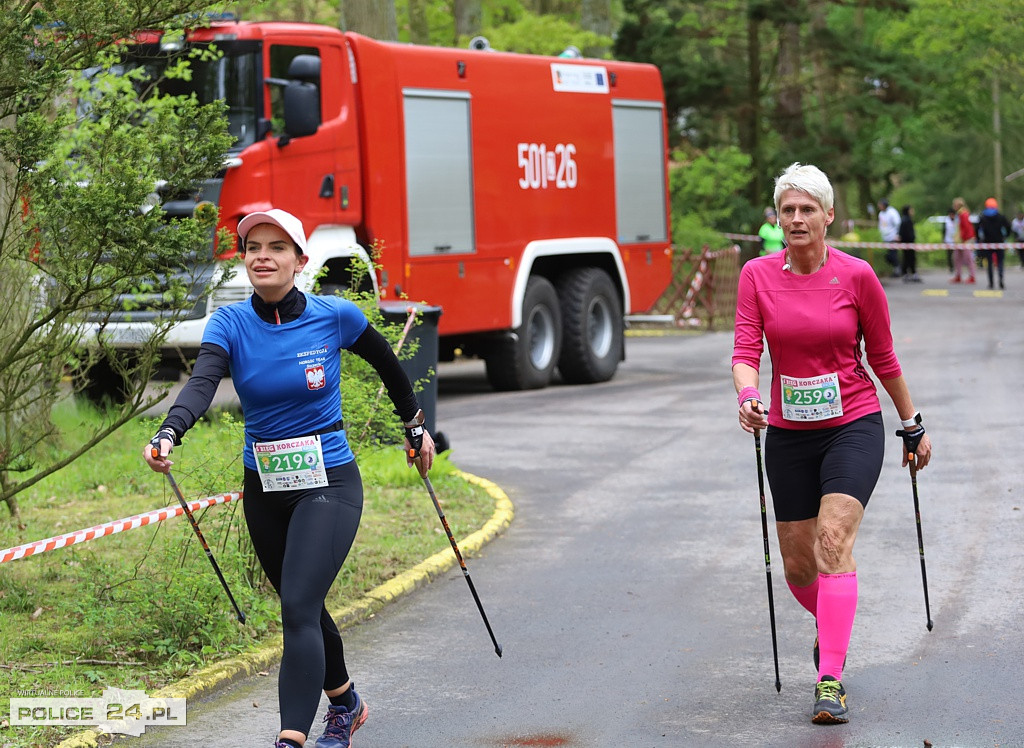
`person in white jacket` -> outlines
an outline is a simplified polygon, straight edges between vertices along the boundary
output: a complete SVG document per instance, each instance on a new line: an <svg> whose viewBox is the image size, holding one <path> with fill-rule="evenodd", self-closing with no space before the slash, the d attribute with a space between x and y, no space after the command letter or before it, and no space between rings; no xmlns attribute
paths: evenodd
<svg viewBox="0 0 1024 748"><path fill-rule="evenodd" d="M884 198L879 201L878 226L882 241L886 243L894 243L899 241L899 230L902 222L902 218L898 210L890 205L888 200ZM893 277L899 277L901 273L900 269L899 256L896 248L886 250L886 258L893 269Z"/></svg>

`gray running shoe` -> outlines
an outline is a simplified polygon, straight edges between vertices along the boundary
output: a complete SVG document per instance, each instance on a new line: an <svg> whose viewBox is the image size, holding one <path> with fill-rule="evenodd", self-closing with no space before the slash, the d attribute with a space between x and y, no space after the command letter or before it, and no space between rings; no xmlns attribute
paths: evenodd
<svg viewBox="0 0 1024 748"><path fill-rule="evenodd" d="M846 693L842 683L831 676L825 675L815 686L815 703L812 712L812 722L816 724L840 724L848 722L848 709L846 705Z"/></svg>

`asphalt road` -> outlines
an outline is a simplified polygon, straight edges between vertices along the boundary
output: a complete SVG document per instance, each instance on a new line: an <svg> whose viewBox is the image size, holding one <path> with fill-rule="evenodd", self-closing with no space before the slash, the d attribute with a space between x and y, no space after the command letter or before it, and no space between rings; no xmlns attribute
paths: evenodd
<svg viewBox="0 0 1024 748"><path fill-rule="evenodd" d="M771 542L782 691L775 691L753 441L737 427L730 373L731 334L629 338L627 359L612 382L590 387L554 386L540 392L489 393L481 364L463 363L441 367L438 425L450 438L456 465L499 484L517 506L513 526L467 565L505 655L497 659L459 568L344 634L350 670L371 713L354 740L356 748L501 748L507 746L825 746L1024 746L1024 719L1018 689L1024 658L1024 470L1020 455L1020 371L1024 358L1024 273L1013 264L1002 298L977 298L971 288L947 287L945 272L925 275L925 284L888 283L897 351L935 447L933 463L918 476L933 629L927 632L910 478L899 462L896 413L882 393L889 453L856 545L861 595L845 677L852 719L847 726L812 726L814 621L787 592L773 529ZM277 729L276 671L189 705L188 726L156 729L120 745L270 747ZM425 493L423 512L434 511Z"/></svg>

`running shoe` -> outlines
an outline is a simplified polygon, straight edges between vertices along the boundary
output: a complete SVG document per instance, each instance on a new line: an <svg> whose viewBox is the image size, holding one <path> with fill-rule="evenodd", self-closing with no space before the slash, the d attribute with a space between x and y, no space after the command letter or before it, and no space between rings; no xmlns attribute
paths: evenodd
<svg viewBox="0 0 1024 748"><path fill-rule="evenodd" d="M815 703L812 712L812 722L816 724L840 724L848 722L848 709L846 705L846 693L842 683L831 676L825 675L815 686Z"/></svg>
<svg viewBox="0 0 1024 748"><path fill-rule="evenodd" d="M344 706L329 705L327 713L324 718L325 726L324 732L315 744L315 748L351 748L351 735L364 724L368 716L368 707L355 690L353 684L351 688L356 701L354 708L350 711Z"/></svg>

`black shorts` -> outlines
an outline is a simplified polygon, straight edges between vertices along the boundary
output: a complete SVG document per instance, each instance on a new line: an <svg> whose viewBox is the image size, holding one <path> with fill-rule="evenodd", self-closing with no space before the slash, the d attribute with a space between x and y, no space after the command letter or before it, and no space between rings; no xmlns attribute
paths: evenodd
<svg viewBox="0 0 1024 748"><path fill-rule="evenodd" d="M765 464L777 521L795 521L813 518L818 515L821 497L827 494L838 493L854 496L865 508L881 471L885 440L881 413L872 413L842 426L810 430L798 430L768 426L765 445Z"/></svg>

